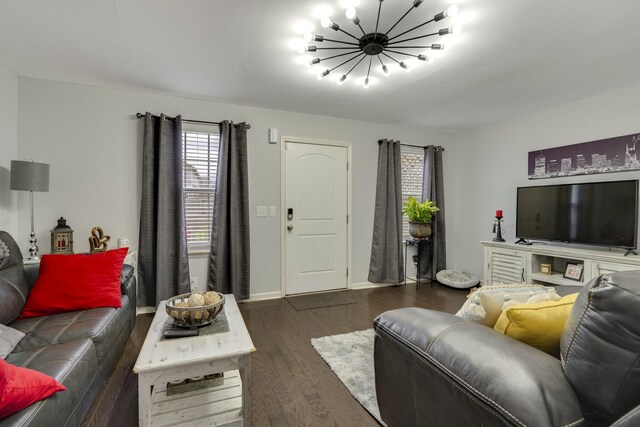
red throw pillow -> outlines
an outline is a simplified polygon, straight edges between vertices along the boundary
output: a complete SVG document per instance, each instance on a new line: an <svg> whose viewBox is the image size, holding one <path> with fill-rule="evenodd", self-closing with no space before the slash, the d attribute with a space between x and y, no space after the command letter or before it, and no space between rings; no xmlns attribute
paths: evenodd
<svg viewBox="0 0 640 427"><path fill-rule="evenodd" d="M13 366L0 358L0 419L13 414L25 408L38 401L46 398L59 391L65 391L66 387L57 382L54 378L34 370Z"/></svg>
<svg viewBox="0 0 640 427"><path fill-rule="evenodd" d="M43 316L58 313L83 310L100 307L121 307L120 277L123 263L128 250L126 247L115 250L92 254L57 255L43 255L40 265L39 276L27 299L26 303L19 319Z"/></svg>

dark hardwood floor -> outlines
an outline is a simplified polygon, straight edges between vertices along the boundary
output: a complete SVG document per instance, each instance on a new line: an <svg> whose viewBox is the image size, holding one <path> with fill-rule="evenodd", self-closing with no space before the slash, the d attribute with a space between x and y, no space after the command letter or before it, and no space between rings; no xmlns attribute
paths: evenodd
<svg viewBox="0 0 640 427"><path fill-rule="evenodd" d="M376 422L352 396L312 347L309 341L313 338L371 328L373 319L382 312L397 308L412 306L424 307L454 313L462 305L468 292L437 286L409 284L405 286L349 291L358 303L296 312L285 299L240 304L240 309L257 350L252 357L252 425L260 426L377 426ZM137 426L137 380L132 369L153 315L138 316L134 332L127 343L121 360L85 421L84 426Z"/></svg>

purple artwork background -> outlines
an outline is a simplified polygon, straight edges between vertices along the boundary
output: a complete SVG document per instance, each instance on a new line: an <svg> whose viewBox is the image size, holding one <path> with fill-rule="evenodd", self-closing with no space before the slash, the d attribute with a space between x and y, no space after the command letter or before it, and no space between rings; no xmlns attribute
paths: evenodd
<svg viewBox="0 0 640 427"><path fill-rule="evenodd" d="M528 152L528 175L529 179L539 179L563 176L613 172L629 170L640 169L638 162L631 162L627 160L627 147L634 147L633 152L635 154L635 145L640 152L640 134L632 134L628 135L609 138L593 141ZM571 158L571 170L563 173L552 173L548 171L548 166L550 161L555 160L559 166L562 159ZM606 155L607 160L615 161L618 167L592 167L592 154ZM541 175L535 175L535 168L536 158L541 155L545 157L545 173ZM577 155L583 155L585 159L586 168L578 169L577 164Z"/></svg>

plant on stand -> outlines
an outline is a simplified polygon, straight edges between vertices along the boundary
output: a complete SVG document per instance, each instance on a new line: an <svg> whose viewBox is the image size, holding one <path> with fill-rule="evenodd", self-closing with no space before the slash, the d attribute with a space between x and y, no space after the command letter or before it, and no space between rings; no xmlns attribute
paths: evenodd
<svg viewBox="0 0 640 427"><path fill-rule="evenodd" d="M408 201L403 203L403 214L407 215L409 222L409 234L416 239L424 239L430 237L432 233L432 217L439 209L434 202L427 199L422 203L418 202L414 197L409 196Z"/></svg>

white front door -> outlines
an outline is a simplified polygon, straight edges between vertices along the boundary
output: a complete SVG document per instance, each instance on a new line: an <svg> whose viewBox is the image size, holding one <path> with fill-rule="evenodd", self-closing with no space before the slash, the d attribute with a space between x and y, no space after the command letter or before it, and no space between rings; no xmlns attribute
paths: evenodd
<svg viewBox="0 0 640 427"><path fill-rule="evenodd" d="M347 170L347 147L302 143L287 142L285 148L286 152L285 175L285 236L286 266L285 287L287 295L347 288L347 191L348 187Z"/></svg>

